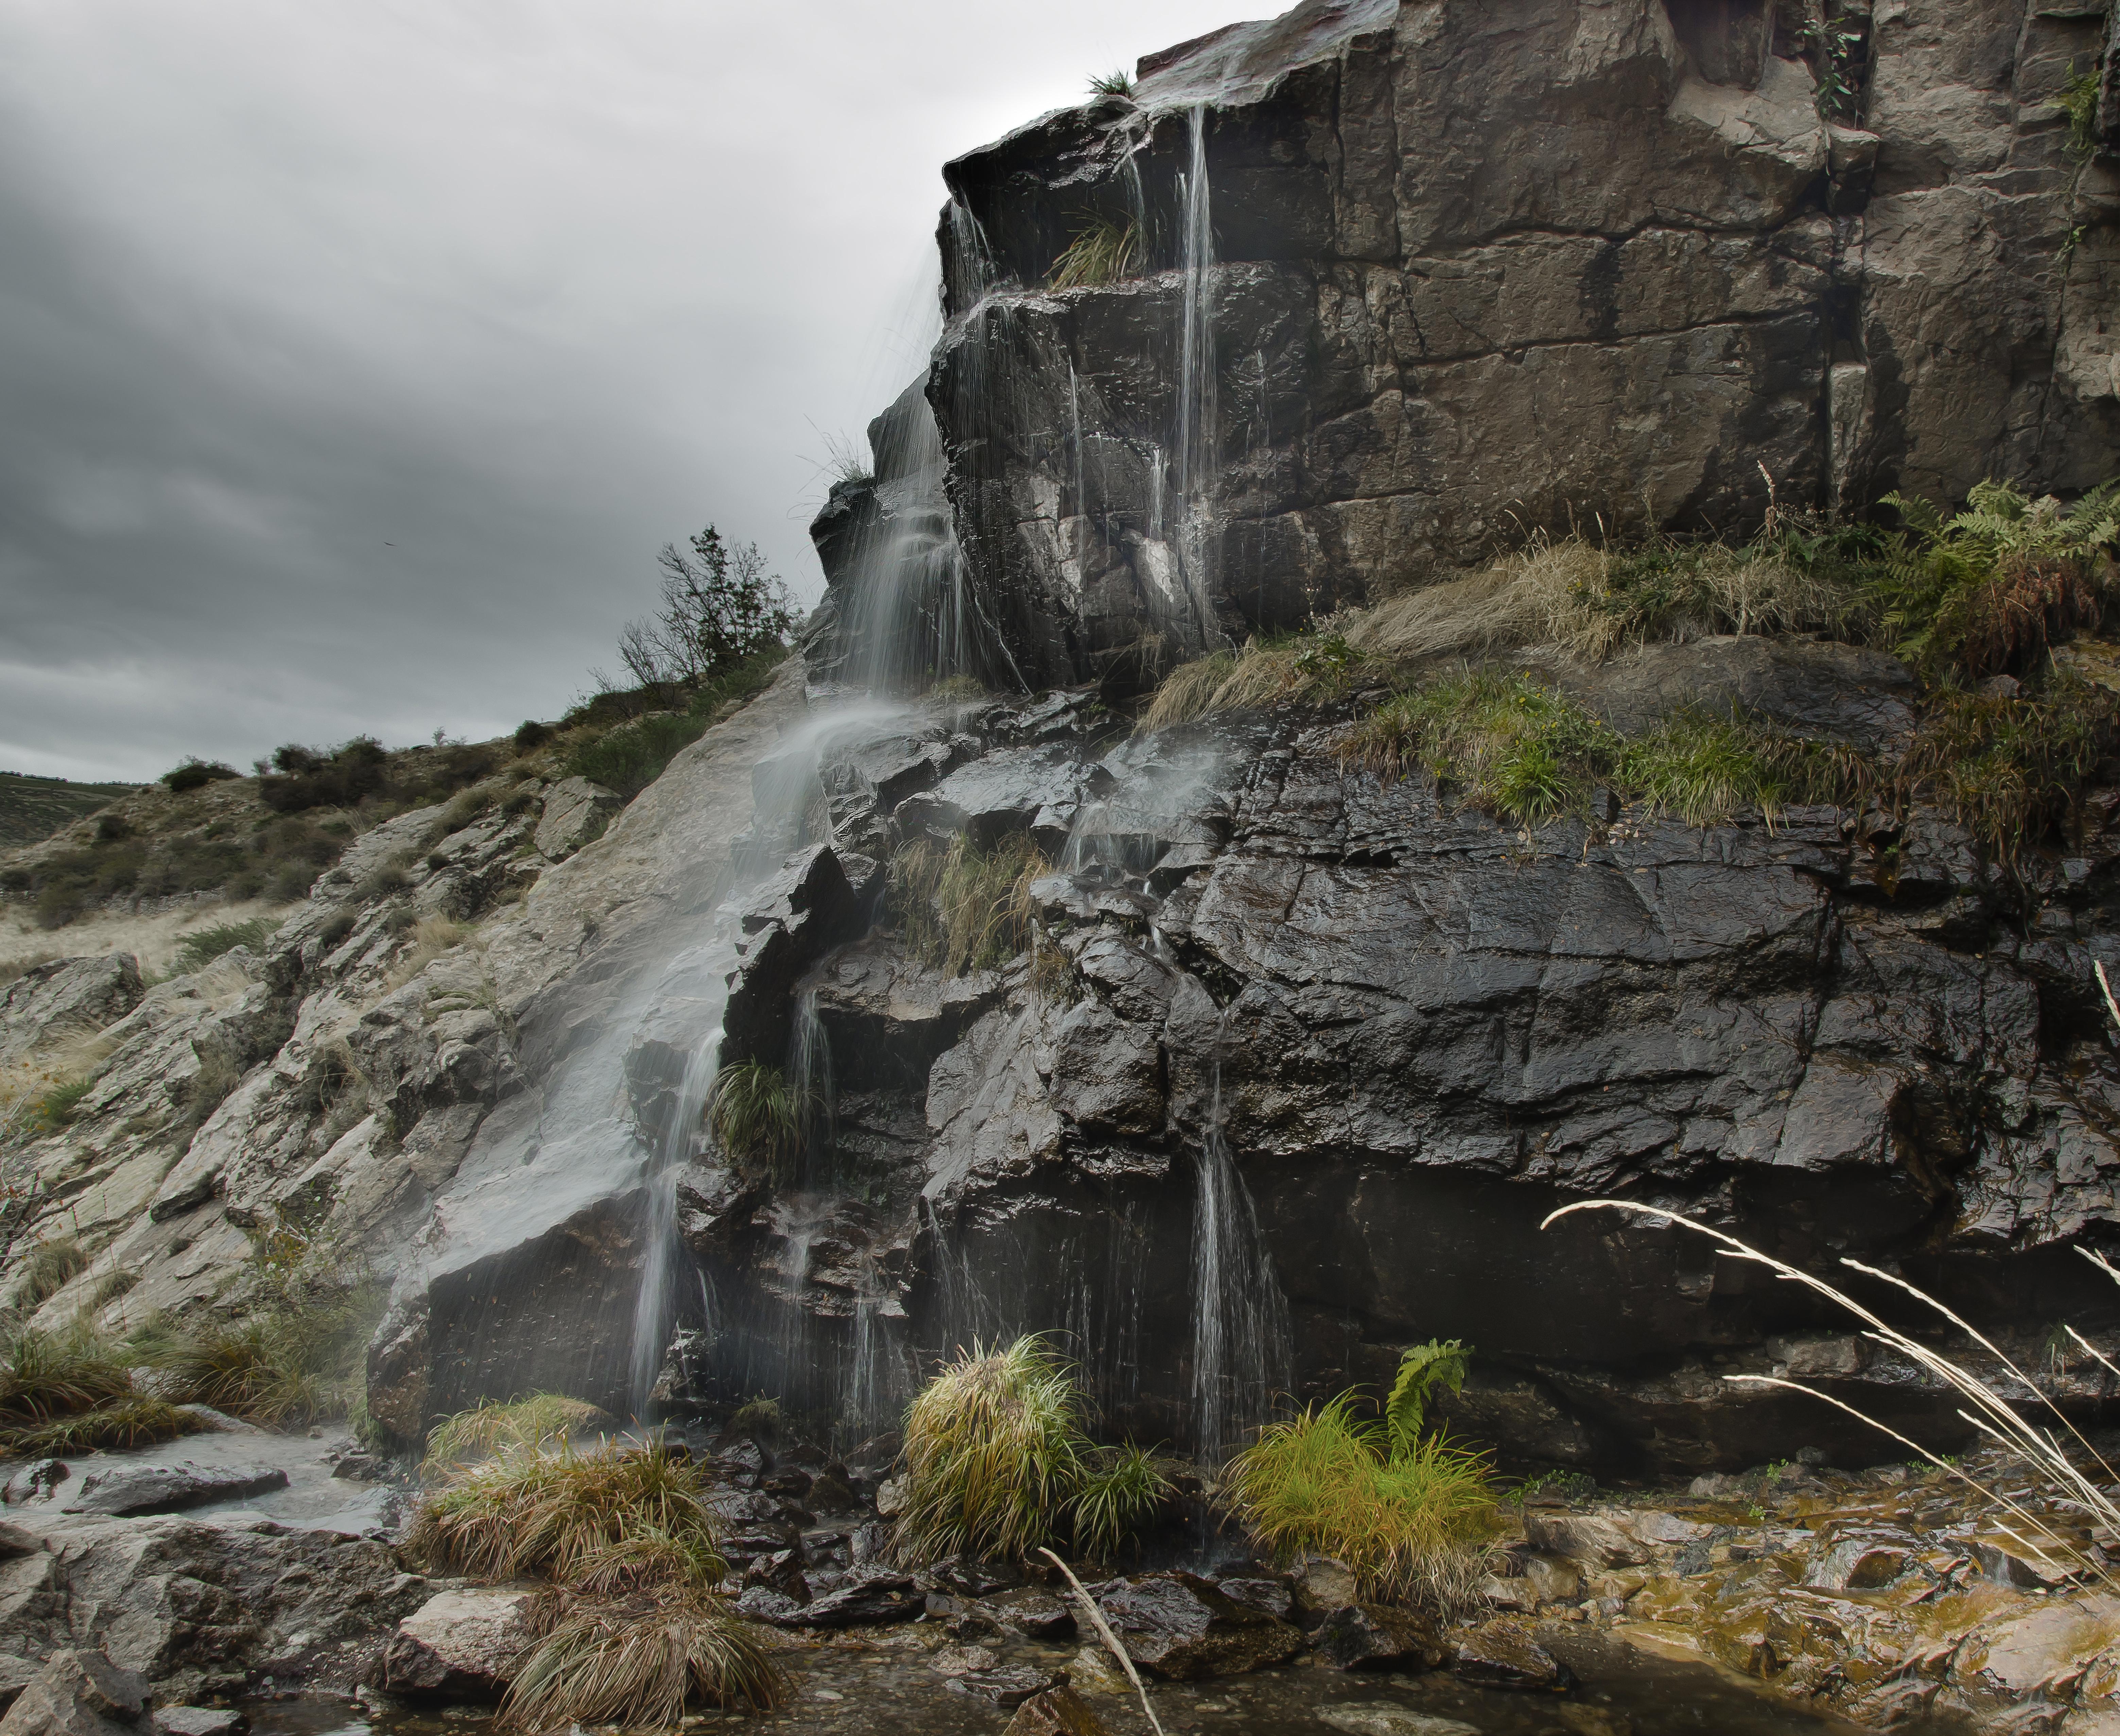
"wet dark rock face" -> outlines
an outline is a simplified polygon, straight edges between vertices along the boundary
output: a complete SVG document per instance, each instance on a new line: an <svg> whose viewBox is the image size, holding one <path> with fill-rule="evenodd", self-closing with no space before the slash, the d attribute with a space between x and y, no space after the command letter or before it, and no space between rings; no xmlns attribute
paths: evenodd
<svg viewBox="0 0 2120 1736"><path fill-rule="evenodd" d="M1769 504L1865 503L1895 486L1953 501L1986 475L2067 491L2095 485L2120 458L2120 384L2101 313L2116 302L2114 158L2076 165L2053 100L2075 68L2094 64L2108 26L2094 12L2011 0L1916 0L1878 14L1848 9L1840 103L1817 90L1820 56L1788 7L1653 0L1440 9L1380 0L1312 0L1274 21L1234 26L1142 61L1136 93L1052 114L947 167L953 201L941 229L946 324L918 404L902 398L872 430L878 480L837 490L814 531L835 599L877 522L903 513L906 480L935 453L906 432L931 410L947 455L946 494L983 629L974 657L992 679L1137 680L1166 648L1280 627L1483 555L1497 539L1597 511L1739 534ZM1054 261L1094 217L1136 231L1135 274L1102 286L1050 290ZM1188 209L1197 105L1207 211ZM1188 267L1206 337L1188 367ZM841 621L835 601L818 648L829 665Z"/></svg>
<svg viewBox="0 0 2120 1736"><path fill-rule="evenodd" d="M1298 1393L1387 1381L1400 1346L1440 1334L1476 1346L1476 1379L1449 1407L1452 1426L1520 1461L1667 1469L1752 1463L1813 1443L1853 1464L1902 1450L1805 1398L1727 1382L1741 1372L1804 1379L1936 1440L1964 1431L1904 1367L1800 1292L1671 1227L1602 1213L1538 1226L1570 1200L1619 1195L1702 1218L1797 1265L1830 1276L1843 1256L1904 1273L1997 1333L2022 1367L2043 1368L2049 1322L2109 1328L2120 1297L2062 1244L2114 1223L2116 1071L2091 963L2111 954L2112 842L2096 833L2079 858L2031 862L2024 897L1933 814L1865 834L1836 810L1800 809L1703 832L1611 805L1527 839L1416 779L1388 784L1338 761L1333 714L1243 715L1128 740L1079 699L1073 739L1047 758L1049 805L1074 813L1067 861L1030 888L1055 959L946 980L906 958L890 924L825 954L803 982L829 1040L838 1088L836 1157L802 1187L763 1191L698 1169L682 1228L724 1304L709 1333L723 1398L765 1387L823 1409L868 1400L885 1418L924 1358L1025 1329L1067 1331L1112 1427L1188 1439L1197 1279L1190 1240L1200 1149L1217 1112L1292 1311ZM1570 678L1614 710L1645 690L1751 683L1759 704L1895 729L1904 671L1844 648L1714 641L1655 652ZM938 708L931 734L960 758L962 824L1021 829L1039 792L1021 788L1014 712L995 704ZM848 804L844 816L871 835L935 827L933 791ZM2104 1396L2080 1365L2053 1380L2080 1407Z"/></svg>

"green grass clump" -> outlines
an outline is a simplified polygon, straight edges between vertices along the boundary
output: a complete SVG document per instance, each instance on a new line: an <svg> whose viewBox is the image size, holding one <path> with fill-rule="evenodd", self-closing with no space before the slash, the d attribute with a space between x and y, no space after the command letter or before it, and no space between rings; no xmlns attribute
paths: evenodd
<svg viewBox="0 0 2120 1736"><path fill-rule="evenodd" d="M574 1433L610 1420L599 1408L585 1401L553 1393L540 1392L505 1404L483 1401L436 1424L428 1435L425 1464L429 1470L475 1457L537 1451L568 1439Z"/></svg>
<svg viewBox="0 0 2120 1736"><path fill-rule="evenodd" d="M705 1503L706 1488L700 1471L660 1446L632 1447L607 1441L585 1453L570 1449L491 1460L461 1471L423 1504L406 1546L421 1556L481 1578L499 1581L522 1575L542 1575L570 1585L607 1565L613 1550L639 1554L645 1544L697 1562L709 1585L723 1577L718 1521Z"/></svg>
<svg viewBox="0 0 2120 1736"><path fill-rule="evenodd" d="M708 726L704 717L690 713L660 713L621 724L594 738L570 747L564 764L568 774L583 777L630 800L660 776L672 758L704 734Z"/></svg>
<svg viewBox="0 0 2120 1736"><path fill-rule="evenodd" d="M157 1398L129 1395L101 1404L94 1408L44 1422L0 1431L0 1458L61 1456L98 1451L117 1451L164 1441L201 1431L208 1426L202 1419Z"/></svg>
<svg viewBox="0 0 2120 1736"><path fill-rule="evenodd" d="M1116 68L1107 73L1091 77L1088 87L1091 96L1116 96L1132 99L1134 93L1134 81L1132 77L1123 70Z"/></svg>
<svg viewBox="0 0 2120 1736"><path fill-rule="evenodd" d="M1057 290L1109 285L1130 276L1137 263L1141 243L1139 227L1132 221L1123 221L1090 212L1070 243L1053 261L1048 272L1048 286Z"/></svg>
<svg viewBox="0 0 2120 1736"><path fill-rule="evenodd" d="M802 1094L780 1068L753 1060L721 1069L709 1093L704 1113L716 1142L739 1166L752 1172L783 1178L790 1175L801 1153L804 1119Z"/></svg>
<svg viewBox="0 0 2120 1736"><path fill-rule="evenodd" d="M1139 722L1145 732L1221 712L1278 704L1323 704L1342 699L1365 685L1383 683L1390 677L1390 661L1355 644L1342 632L1323 630L1313 633L1250 638L1240 650L1216 652L1181 665L1160 683Z"/></svg>
<svg viewBox="0 0 2120 1736"><path fill-rule="evenodd" d="M2067 153L2078 164L2087 164L2096 154L2099 146L2097 114L2102 82L2099 67L2094 62L2087 70L2079 71L2071 64L2071 76L2053 104L2067 120Z"/></svg>
<svg viewBox="0 0 2120 1736"><path fill-rule="evenodd" d="M131 1395L129 1368L111 1347L82 1331L44 1333L24 1327L0 1337L0 1423L17 1426L42 1424Z"/></svg>
<svg viewBox="0 0 2120 1736"><path fill-rule="evenodd" d="M1559 815L1586 809L1590 794L1618 754L1620 738L1575 701L1527 675L1474 672L1433 683L1395 697L1342 738L1341 756L1385 777L1403 777L1417 764L1462 790L1462 801L1530 831Z"/></svg>
<svg viewBox="0 0 2120 1736"><path fill-rule="evenodd" d="M607 1441L577 1453L562 1440L555 1451L536 1446L460 1470L423 1502L405 1546L411 1555L490 1581L534 1575L552 1582L541 1615L546 1629L518 1669L499 1712L502 1728L539 1732L607 1723L635 1729L673 1729L690 1705L767 1710L784 1696L785 1683L755 1635L714 1591L728 1572L702 1473L660 1446L635 1447ZM516 1407L481 1406L486 1414L509 1409L547 1423L587 1407L541 1394Z"/></svg>
<svg viewBox="0 0 2120 1736"><path fill-rule="evenodd" d="M1626 742L1608 769L1612 787L1653 813L1673 813L1690 825L1704 828L1724 824L1742 809L1755 808L1771 824L1785 806L1797 802L1845 802L1857 797L1875 780L1876 772L1867 756L1849 747L1803 740L1736 717L1720 717L1684 711L1660 720L1645 735Z"/></svg>
<svg viewBox="0 0 2120 1736"><path fill-rule="evenodd" d="M1070 1514L1076 1548L1090 1561L1108 1562L1114 1557L1123 1539L1151 1518L1174 1491L1173 1481L1153 1450L1127 1442L1117 1447L1095 1450L1083 1455Z"/></svg>
<svg viewBox="0 0 2120 1736"><path fill-rule="evenodd" d="M1496 1530L1498 1502L1485 1459L1431 1436L1393 1454L1384 1423L1356 1417L1355 1394L1347 1393L1263 1429L1258 1441L1233 1460L1223 1479L1224 1498L1260 1543L1284 1561L1312 1551L1341 1559L1353 1570L1366 1598L1429 1606L1453 1616L1483 1572L1485 1547Z"/></svg>
<svg viewBox="0 0 2120 1736"><path fill-rule="evenodd" d="M1008 1557L1025 1555L1057 1535L1084 1481L1088 1442L1082 1431L1086 1409L1071 1369L1042 1335L1030 1334L991 1352L979 1346L941 1371L913 1400L905 1414L902 1464L904 1492L893 1546L900 1562L915 1567L955 1554Z"/></svg>
<svg viewBox="0 0 2120 1736"><path fill-rule="evenodd" d="M1006 837L983 853L961 834L946 847L926 838L914 838L900 849L890 861L886 915L900 926L908 954L954 977L970 970L999 968L1030 948L1036 929L1030 885L1051 871L1050 864L1025 833Z"/></svg>
<svg viewBox="0 0 2120 1736"><path fill-rule="evenodd" d="M258 952L277 930L279 923L272 918L258 917L246 921L219 925L196 931L184 938L175 955L175 968L179 974L194 972L239 947Z"/></svg>
<svg viewBox="0 0 2120 1736"><path fill-rule="evenodd" d="M562 762L565 773L588 778L630 800L659 777L676 754L703 735L708 727L765 689L788 654L787 648L776 645L731 663L714 677L692 684L661 684L655 689L601 694L570 712L562 726L573 730ZM654 701L665 708L644 709Z"/></svg>

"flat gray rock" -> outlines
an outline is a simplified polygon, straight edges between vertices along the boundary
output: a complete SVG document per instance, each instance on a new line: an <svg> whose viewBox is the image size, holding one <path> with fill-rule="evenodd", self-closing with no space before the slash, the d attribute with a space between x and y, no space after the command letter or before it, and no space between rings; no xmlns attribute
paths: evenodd
<svg viewBox="0 0 2120 1736"><path fill-rule="evenodd" d="M1352 1736L1482 1736L1477 1728L1464 1722L1418 1713L1402 1707L1378 1702L1320 1707L1315 1714L1320 1722Z"/></svg>
<svg viewBox="0 0 2120 1736"><path fill-rule="evenodd" d="M189 1464L132 1465L85 1477L79 1490L63 1509L65 1512L132 1516L169 1512L215 1502L242 1498L287 1486L289 1477L284 1469L263 1466L202 1467Z"/></svg>

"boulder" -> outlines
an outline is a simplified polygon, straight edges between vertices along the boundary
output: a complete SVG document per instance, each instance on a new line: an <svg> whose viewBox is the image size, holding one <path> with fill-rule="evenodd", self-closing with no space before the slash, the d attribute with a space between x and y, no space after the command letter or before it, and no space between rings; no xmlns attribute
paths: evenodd
<svg viewBox="0 0 2120 1736"><path fill-rule="evenodd" d="M802 1552L797 1548L786 1548L754 1557L744 1569L742 1582L744 1588L761 1587L782 1594L798 1604L808 1604L811 1594L804 1574Z"/></svg>
<svg viewBox="0 0 2120 1736"><path fill-rule="evenodd" d="M1003 1627L1015 1629L1032 1639L1062 1641L1076 1636L1076 1618L1068 1604L1040 1587L1025 1586L1000 1592L979 1599L977 1608Z"/></svg>
<svg viewBox="0 0 2120 1736"><path fill-rule="evenodd" d="M1921 1548L1920 1540L1911 1537L1865 1534L1839 1537L1813 1560L1805 1572L1803 1585L1815 1589L1834 1591L1875 1590L1893 1583L1916 1566Z"/></svg>
<svg viewBox="0 0 2120 1736"><path fill-rule="evenodd" d="M1333 1611L1317 1630L1311 1641L1316 1650L1341 1669L1417 1671L1438 1668L1451 1655L1448 1648L1432 1623L1409 1612L1371 1603L1360 1603Z"/></svg>
<svg viewBox="0 0 2120 1736"><path fill-rule="evenodd" d="M537 1636L534 1613L537 1588L518 1586L472 1586L438 1594L402 1620L379 1661L374 1684L389 1692L450 1698L482 1697L498 1694L513 1680L518 1660Z"/></svg>
<svg viewBox="0 0 2120 1736"><path fill-rule="evenodd" d="M146 1702L146 1686L138 1674L116 1666L98 1650L66 1649L56 1651L17 1696L0 1724L0 1736L118 1736L138 1726Z"/></svg>
<svg viewBox="0 0 2120 1736"><path fill-rule="evenodd" d="M1648 1559L1648 1553L1639 1537L1616 1518L1603 1515L1542 1511L1534 1507L1525 1511L1524 1526L1527 1540L1536 1548L1597 1571L1639 1564Z"/></svg>
<svg viewBox="0 0 2120 1736"><path fill-rule="evenodd" d="M1002 1736L1109 1736L1109 1728L1071 1686L1063 1682L1021 1701Z"/></svg>
<svg viewBox="0 0 2120 1736"><path fill-rule="evenodd" d="M1007 1710L1066 1683L1065 1676L1022 1665L1007 1665L950 1675L946 1683L948 1692L984 1701Z"/></svg>
<svg viewBox="0 0 2120 1736"><path fill-rule="evenodd" d="M136 959L128 954L63 959L34 966L0 989L0 1066L19 1061L67 1037L85 1036L105 1030L135 1010L146 992Z"/></svg>
<svg viewBox="0 0 2120 1736"><path fill-rule="evenodd" d="M762 1585L746 1587L737 1603L739 1613L773 1625L829 1629L882 1624L915 1619L925 1612L925 1601L909 1576L890 1567L872 1563L851 1567L826 1590L804 1603L781 1590Z"/></svg>
<svg viewBox="0 0 2120 1736"><path fill-rule="evenodd" d="M1137 1664L1169 1679L1186 1680L1237 1673L1285 1661L1303 1648L1303 1635L1290 1624L1233 1601L1210 1581L1189 1572L1137 1575L1092 1588L1100 1608Z"/></svg>
<svg viewBox="0 0 2120 1736"><path fill-rule="evenodd" d="M25 1464L11 1476L0 1496L9 1506L51 1498L59 1485L72 1474L69 1468L63 1460L55 1458L45 1458Z"/></svg>
<svg viewBox="0 0 2120 1736"><path fill-rule="evenodd" d="M546 795L533 838L535 847L548 861L559 862L602 835L612 816L625 806L624 799L609 789L581 777L568 777L556 783Z"/></svg>
<svg viewBox="0 0 2120 1736"><path fill-rule="evenodd" d="M202 1467L187 1461L172 1464L123 1464L112 1470L87 1474L62 1508L65 1512L128 1516L167 1513L208 1503L239 1499L286 1487L290 1480L286 1469L265 1465Z"/></svg>
<svg viewBox="0 0 2120 1736"><path fill-rule="evenodd" d="M1314 1715L1319 1722L1348 1736L1482 1736L1477 1727L1461 1721L1416 1711L1410 1708L1382 1702L1341 1702L1319 1707Z"/></svg>
<svg viewBox="0 0 2120 1736"><path fill-rule="evenodd" d="M165 1706L155 1708L152 1722L158 1736L238 1736L249 1725L246 1715L235 1708Z"/></svg>
<svg viewBox="0 0 2120 1736"><path fill-rule="evenodd" d="M1572 1673L1537 1643L1529 1627L1514 1617L1496 1617L1454 1638L1453 1669L1462 1678L1487 1687L1564 1692L1575 1684Z"/></svg>

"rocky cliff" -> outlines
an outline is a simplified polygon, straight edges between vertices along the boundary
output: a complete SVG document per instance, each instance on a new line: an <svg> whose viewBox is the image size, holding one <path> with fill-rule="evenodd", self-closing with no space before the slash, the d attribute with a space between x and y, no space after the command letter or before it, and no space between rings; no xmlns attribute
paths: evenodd
<svg viewBox="0 0 2120 1736"><path fill-rule="evenodd" d="M2075 133L2058 101L2099 60L2113 26L2105 9L2007 0L1910 0L1826 8L1790 0L1588 0L1494 5L1314 0L1269 23L1239 25L1143 60L1133 90L1047 117L951 165L942 234L945 332L925 379L872 429L878 476L841 487L817 527L835 606L816 641L831 666L875 655L876 610L842 608L924 517L928 569L884 617L922 628L929 670L957 651L993 680L1141 681L1174 656L1416 583L1535 527L1591 521L1746 532L1769 505L1862 507L1895 486L1949 501L1991 475L2065 493L2101 482L2120 461L2120 387L2110 310L2120 302L2120 171L2092 146L2115 142L2112 58ZM939 483L955 545L937 552Z"/></svg>

